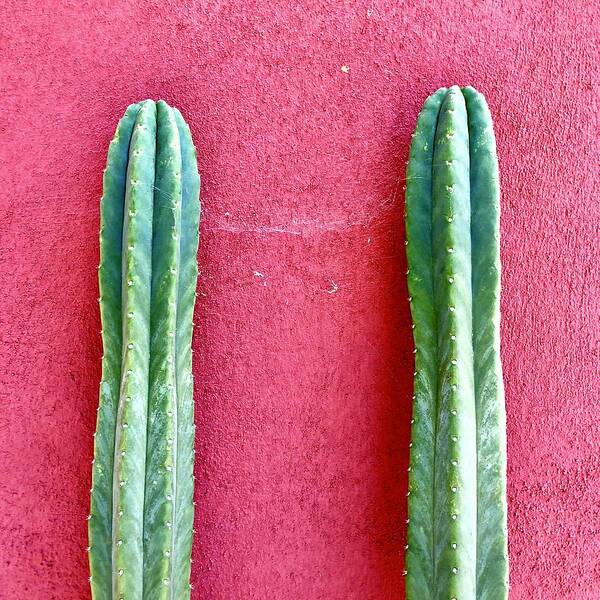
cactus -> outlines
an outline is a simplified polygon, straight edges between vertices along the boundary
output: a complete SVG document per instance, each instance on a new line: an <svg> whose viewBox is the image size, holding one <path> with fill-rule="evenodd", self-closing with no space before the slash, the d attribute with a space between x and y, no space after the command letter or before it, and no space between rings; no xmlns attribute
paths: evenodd
<svg viewBox="0 0 600 600"><path fill-rule="evenodd" d="M147 100L128 107L109 146L101 206L99 288L103 346L102 373L93 462L89 538L90 580L93 600L177 600L188 598L193 514L193 390L191 366L192 315L195 301L199 214L199 180L195 152L189 129L179 112L162 101Z"/></svg>
<svg viewBox="0 0 600 600"><path fill-rule="evenodd" d="M428 98L419 116L410 151L406 189L406 219L409 299L413 323L415 362L412 431L409 468L408 535L406 554L406 596L408 600L500 600L508 598L508 577L506 505L505 415L499 345L499 304L500 282L499 238L499 180L492 120L484 97L473 88L442 88Z"/></svg>

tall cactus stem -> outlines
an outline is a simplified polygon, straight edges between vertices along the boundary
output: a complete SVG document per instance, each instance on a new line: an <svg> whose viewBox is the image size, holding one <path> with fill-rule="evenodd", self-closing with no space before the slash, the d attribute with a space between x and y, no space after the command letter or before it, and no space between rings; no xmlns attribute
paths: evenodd
<svg viewBox="0 0 600 600"><path fill-rule="evenodd" d="M484 98L470 87L462 90L456 86L439 90L427 100L420 115L413 138L407 174L406 211L408 282L416 352L409 482L409 521L406 560L406 593L408 600L500 600L507 597L504 411L499 354L499 275L498 226L499 200L497 166L491 121Z"/></svg>
<svg viewBox="0 0 600 600"><path fill-rule="evenodd" d="M193 449L194 442L191 355L192 317L196 287L199 210L199 181L191 137L180 113L163 102L146 101L129 107L119 125L109 151L101 210L101 262L99 270L104 357L96 438L89 528L91 585L93 600L180 600L189 598L190 557L193 513L192 493Z"/></svg>

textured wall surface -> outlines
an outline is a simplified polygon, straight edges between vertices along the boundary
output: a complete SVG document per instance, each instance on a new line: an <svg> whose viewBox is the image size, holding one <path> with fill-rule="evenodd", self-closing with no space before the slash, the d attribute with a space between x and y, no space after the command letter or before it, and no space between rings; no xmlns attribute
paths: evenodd
<svg viewBox="0 0 600 600"><path fill-rule="evenodd" d="M401 600L412 366L412 345L405 277L402 186L410 134L423 99L440 85L471 84L487 94L496 123L502 179L503 347L508 416L511 600L597 600L600 596L600 387L598 381L600 292L597 4L592 1L396 2L385 0L158 2L4 0L1 10L0 213L0 597L4 600L87 599L86 521L101 354L96 274L101 177L108 142L127 103L147 97L164 98L181 109L196 136L203 182L199 296L194 339L197 419L197 510L193 574L194 599Z"/></svg>

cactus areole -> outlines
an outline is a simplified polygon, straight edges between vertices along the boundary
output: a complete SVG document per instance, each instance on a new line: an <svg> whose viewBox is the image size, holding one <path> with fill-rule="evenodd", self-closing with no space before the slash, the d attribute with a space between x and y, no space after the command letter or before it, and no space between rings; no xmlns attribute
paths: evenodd
<svg viewBox="0 0 600 600"><path fill-rule="evenodd" d="M161 101L147 100L129 107L120 121L108 152L101 203L99 284L103 347L102 372L93 465L89 533L90 580L93 600L189 599L193 512L193 473L194 437L191 356L192 320L198 271L199 179L195 150L188 127L178 110Z"/></svg>
<svg viewBox="0 0 600 600"><path fill-rule="evenodd" d="M508 575L506 505L505 416L500 356L499 321L500 269L499 248L499 178L492 122L485 98L473 88L442 88L427 99L419 116L411 146L406 189L406 222L409 299L412 313L415 354L413 413L409 474L409 519L406 558L406 596L408 600L502 600L508 597Z"/></svg>

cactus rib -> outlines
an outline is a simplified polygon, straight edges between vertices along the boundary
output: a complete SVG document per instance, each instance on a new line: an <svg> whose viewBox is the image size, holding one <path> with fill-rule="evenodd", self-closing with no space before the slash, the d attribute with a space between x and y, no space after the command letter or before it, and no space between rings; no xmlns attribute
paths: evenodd
<svg viewBox="0 0 600 600"><path fill-rule="evenodd" d="M193 325L193 318L198 272L197 254L199 241L199 228L200 206L199 201L200 179L197 166L196 152L189 128L179 111L175 107L173 111L179 134L182 164L182 188L179 280L178 291L176 342L178 350L176 358L177 379L176 383L178 406L176 465L178 477L175 493L174 552L171 569L173 585L173 598L190 598L190 576L193 524L193 500L194 478L193 472L195 427L194 422L192 355L191 349Z"/></svg>
<svg viewBox="0 0 600 600"><path fill-rule="evenodd" d="M115 461L113 479L113 597L118 598L127 596L141 597L143 586L143 548L142 539L144 528L143 508L144 502L149 373L150 319L152 224L155 169L156 109L154 102L146 100L140 107L131 139L124 212L122 310L123 336L121 387L115 434Z"/></svg>
<svg viewBox="0 0 600 600"><path fill-rule="evenodd" d="M158 123L152 266L151 348L147 462L146 481L144 544L145 548L144 586L145 598L170 599L172 586L171 565L173 558L173 523L175 518L174 499L177 476L176 462L177 406L176 377L176 345L177 291L179 267L179 240L181 225L181 155L178 132L171 107L162 102L157 102Z"/></svg>
<svg viewBox="0 0 600 600"><path fill-rule="evenodd" d="M471 220L473 287L479 301L473 305L473 332L474 376L477 422L477 460L478 478L477 501L477 593L480 600L493 600L507 598L508 591L507 509L506 500L506 422L500 348L500 258L499 237L500 193L497 154L491 116L484 97L470 86L463 89L469 117L470 150Z"/></svg>
<svg viewBox="0 0 600 600"><path fill-rule="evenodd" d="M109 152L102 209L100 286L104 352L89 529L91 585L94 600L144 599L179 600L189 598L190 558L193 514L192 493L194 428L191 365L192 318L196 287L199 210L199 180L191 136L180 114L164 102L148 100L129 108L121 121Z"/></svg>
<svg viewBox="0 0 600 600"><path fill-rule="evenodd" d="M472 89L453 88L439 90L427 100L420 115L413 138L407 176L406 205L408 280L416 350L411 451L410 455L408 548L406 555L407 599L501 600L507 592L504 424L498 325L499 316L498 191L497 165L491 122L483 97Z"/></svg>
<svg viewBox="0 0 600 600"><path fill-rule="evenodd" d="M99 270L100 307L104 353L102 359L102 376L100 387L92 476L91 509L89 517L89 553L92 595L98 600L110 600L112 596L112 551L113 473L116 418L120 392L122 349L122 324L121 313L123 216L125 203L126 173L131 135L140 106L136 104L129 106L120 122L110 145L103 180L103 195L101 201L100 249L101 259Z"/></svg>

